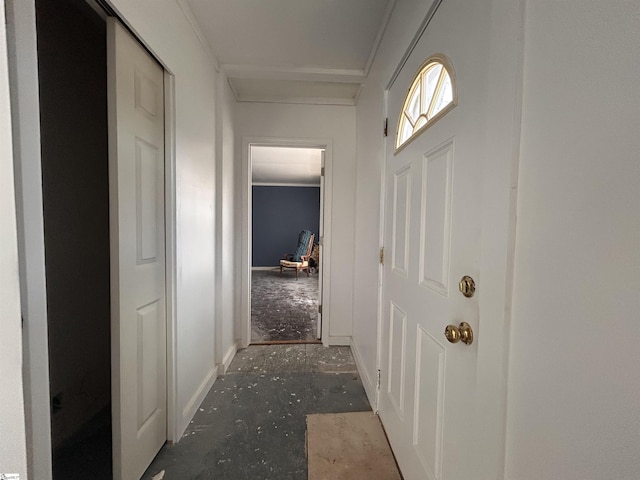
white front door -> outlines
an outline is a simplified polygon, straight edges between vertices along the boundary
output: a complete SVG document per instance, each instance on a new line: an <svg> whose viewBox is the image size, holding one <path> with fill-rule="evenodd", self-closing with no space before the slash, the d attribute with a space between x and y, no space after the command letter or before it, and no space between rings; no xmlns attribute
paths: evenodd
<svg viewBox="0 0 640 480"><path fill-rule="evenodd" d="M108 25L110 228L111 232L111 268L113 457L114 479L130 480L140 478L167 438L165 272L164 207L164 71L136 40L115 19L109 18Z"/></svg>
<svg viewBox="0 0 640 480"><path fill-rule="evenodd" d="M480 246L484 215L482 177L487 159L485 127L491 16L491 1L444 0L388 94L389 131L386 156L385 245L380 403L380 414L405 479L469 480L483 477L479 472L473 471L469 457L473 447L477 359L479 342L493 342L501 349L502 338L481 338L480 300L483 294L483 276ZM421 64L435 53L450 59L458 94L458 105L429 127L399 152L394 151L397 121L409 88ZM444 335L447 325L459 327L462 322L468 323L475 334L472 343L450 343ZM477 289L472 297L465 297L458 288L462 276L471 276ZM499 443L499 439L488 433L483 441Z"/></svg>

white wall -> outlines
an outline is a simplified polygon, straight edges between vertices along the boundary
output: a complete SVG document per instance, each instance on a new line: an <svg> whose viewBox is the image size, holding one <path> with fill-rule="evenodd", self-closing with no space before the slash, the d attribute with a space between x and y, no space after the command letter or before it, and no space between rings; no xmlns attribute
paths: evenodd
<svg viewBox="0 0 640 480"><path fill-rule="evenodd" d="M22 372L22 338L19 281L16 216L15 208L11 112L10 108L5 15L5 1L0 0L0 233L0 350L1 354L0 369L0 377L2 384L0 391L0 455L0 473L19 473L21 478L26 478L27 468L26 440Z"/></svg>
<svg viewBox="0 0 640 480"><path fill-rule="evenodd" d="M174 0L112 0L113 6L129 25L175 77L175 127L177 238L177 316L175 325L177 376L176 430L179 435L185 428L216 376L214 303L215 279L214 205L215 201L215 154L216 72L211 59L193 31L179 4Z"/></svg>
<svg viewBox="0 0 640 480"><path fill-rule="evenodd" d="M640 479L640 334L639 327L640 297L637 289L640 284L640 158L640 65L639 61L640 19L637 1L586 2L579 0L539 0L527 2L525 40L522 136L519 187L514 308L510 358L506 477L511 480L544 479Z"/></svg>
<svg viewBox="0 0 640 480"><path fill-rule="evenodd" d="M242 158L241 146L243 137L268 137L282 139L331 139L333 150L331 187L332 204L330 248L331 252L330 278L328 283L330 287L330 292L325 292L325 298L330 298L330 305L323 305L323 309L329 309L329 339L325 339L332 343L344 343L352 334L352 299L353 291L354 237L355 134L355 107L331 106L255 103L237 103L236 108L236 158Z"/></svg>
<svg viewBox="0 0 640 480"><path fill-rule="evenodd" d="M384 91L393 73L421 23L431 4L432 0L398 0L395 6L374 62L365 83L356 108L357 156L355 232L355 243L359 247L355 250L354 263L353 329L352 348L356 357L364 385L371 403L375 403L377 340L378 285L380 216L380 196L381 176L384 165L384 139L382 132L384 117ZM397 119L389 118L389 130L393 130L392 125Z"/></svg>

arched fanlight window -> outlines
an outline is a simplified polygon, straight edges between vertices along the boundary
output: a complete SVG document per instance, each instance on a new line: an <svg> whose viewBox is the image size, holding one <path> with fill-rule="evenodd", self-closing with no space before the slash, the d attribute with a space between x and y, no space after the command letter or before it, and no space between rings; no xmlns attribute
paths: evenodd
<svg viewBox="0 0 640 480"><path fill-rule="evenodd" d="M396 139L396 151L411 139L417 136L429 126L455 106L457 102L457 95L452 68L446 57L439 55L430 57L419 71L412 83L400 114Z"/></svg>

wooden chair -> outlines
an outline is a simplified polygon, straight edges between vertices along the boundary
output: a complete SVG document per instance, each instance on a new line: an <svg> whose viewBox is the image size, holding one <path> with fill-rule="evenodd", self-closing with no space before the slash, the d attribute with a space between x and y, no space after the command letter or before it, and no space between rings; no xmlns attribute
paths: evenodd
<svg viewBox="0 0 640 480"><path fill-rule="evenodd" d="M309 277L309 261L313 248L315 235L311 233L307 244L305 253L300 256L300 261L295 261L295 254L285 254L280 262L280 273L282 274L283 269L295 269L296 273L296 281L298 278L300 271L305 271ZM299 242L304 232L304 231L300 233Z"/></svg>

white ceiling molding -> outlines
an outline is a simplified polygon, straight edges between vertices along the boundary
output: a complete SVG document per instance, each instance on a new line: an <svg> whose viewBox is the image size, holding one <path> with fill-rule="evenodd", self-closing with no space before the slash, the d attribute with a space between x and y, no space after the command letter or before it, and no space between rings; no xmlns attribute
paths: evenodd
<svg viewBox="0 0 640 480"><path fill-rule="evenodd" d="M227 81L236 101L243 103L269 103L292 104L321 105L348 106L355 106L363 87L361 84L357 84L358 89L353 98L317 97L303 97L281 96L271 96L262 94L252 95L237 92L236 84L231 79L227 78Z"/></svg>
<svg viewBox="0 0 640 480"><path fill-rule="evenodd" d="M220 63L208 40L206 38L201 29L191 8L186 0L175 0L190 25L193 32L211 60L216 71L220 72Z"/></svg>
<svg viewBox="0 0 640 480"><path fill-rule="evenodd" d="M227 77L228 82L237 102L304 104L354 106L357 102L365 77L364 72L359 70L303 68L258 67L235 65L222 65L221 68ZM275 83L282 85L278 95L273 92ZM326 92L333 95L317 95L318 89L322 89Z"/></svg>
<svg viewBox="0 0 640 480"><path fill-rule="evenodd" d="M306 81L277 79L229 78L228 80L237 101L244 102L317 104L328 105L354 105L359 94L361 83L349 83L314 81Z"/></svg>
<svg viewBox="0 0 640 480"><path fill-rule="evenodd" d="M418 43L443 0L433 0L421 24L404 54L386 86L386 90L390 90L405 64Z"/></svg>
<svg viewBox="0 0 640 480"><path fill-rule="evenodd" d="M247 95L245 96L236 97L236 101L243 103L267 103L290 104L320 105L343 106L356 106L356 99L347 99L328 97L293 97L289 96L285 97L254 95Z"/></svg>
<svg viewBox="0 0 640 480"><path fill-rule="evenodd" d="M245 0L241 2L222 0L177 0L199 40L210 45L209 49L220 71L224 72L238 102L291 103L352 106L357 103L363 84L373 63L397 0L353 0L322 6L315 0L275 0L265 3L260 0ZM289 94L281 91L274 95L273 81L298 82ZM325 82L330 92L333 87L335 92L326 95L318 95L318 87ZM336 88L338 83L346 84L346 89ZM256 80L253 82L234 82L240 80Z"/></svg>
<svg viewBox="0 0 640 480"><path fill-rule="evenodd" d="M280 80L303 81L322 81L331 82L360 83L367 79L364 70L352 69L309 68L307 67L298 68L292 67L275 67L277 66L266 67L247 65L222 64L221 68L230 78L251 79Z"/></svg>
<svg viewBox="0 0 640 480"><path fill-rule="evenodd" d="M368 76L369 72L377 54L378 50L389 22L391 15L396 3L396 0L389 0L386 10L384 14L382 22L381 22L375 39L373 44L368 58L366 64L364 71L364 77Z"/></svg>
<svg viewBox="0 0 640 480"><path fill-rule="evenodd" d="M360 84L358 87L358 89L354 98L354 105L357 105L358 101L363 89L364 89L364 84Z"/></svg>

